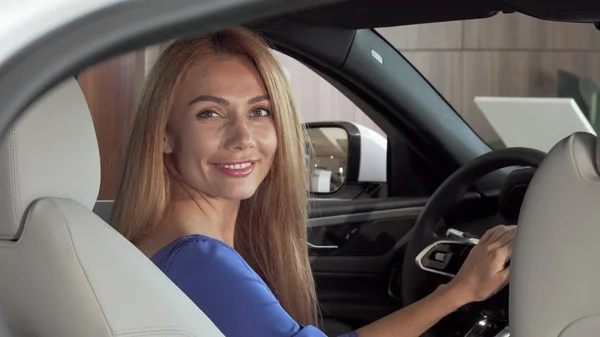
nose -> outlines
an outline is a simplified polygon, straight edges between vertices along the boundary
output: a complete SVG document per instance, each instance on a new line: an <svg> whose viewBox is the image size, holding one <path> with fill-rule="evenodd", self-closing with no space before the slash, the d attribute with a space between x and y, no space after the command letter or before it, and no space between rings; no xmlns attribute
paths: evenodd
<svg viewBox="0 0 600 337"><path fill-rule="evenodd" d="M255 147L255 141L252 132L251 127L248 122L246 118L240 117L242 118L232 118L227 124L227 129L225 133L225 148L229 150L234 150L241 151L249 149Z"/></svg>

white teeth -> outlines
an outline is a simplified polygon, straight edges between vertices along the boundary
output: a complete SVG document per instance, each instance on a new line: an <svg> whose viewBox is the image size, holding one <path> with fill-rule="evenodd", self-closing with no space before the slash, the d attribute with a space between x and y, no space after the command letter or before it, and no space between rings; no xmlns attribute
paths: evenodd
<svg viewBox="0 0 600 337"><path fill-rule="evenodd" d="M249 163L243 163L241 164L228 165L226 164L221 166L228 169L236 169L234 170L244 169L249 167L253 164Z"/></svg>

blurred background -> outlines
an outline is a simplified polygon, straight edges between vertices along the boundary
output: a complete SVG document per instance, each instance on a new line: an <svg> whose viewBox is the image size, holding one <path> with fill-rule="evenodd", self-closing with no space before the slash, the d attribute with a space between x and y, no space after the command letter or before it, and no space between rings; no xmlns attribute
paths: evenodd
<svg viewBox="0 0 600 337"><path fill-rule="evenodd" d="M597 122L600 75L600 33L591 25L542 21L519 14L498 15L491 19L384 28L376 30L405 56L430 82L478 134L494 148L502 147L502 142L472 100L477 96L546 97L573 97L594 128ZM99 199L114 199L122 158L130 126L134 116L134 109L144 78L164 46L153 46L143 50L123 55L92 67L81 73L78 78L93 115L100 148L102 164L102 184ZM330 121L351 121L367 126L385 137L383 131L346 97L324 79L302 64L284 55L276 53L292 84L296 102L303 122Z"/></svg>

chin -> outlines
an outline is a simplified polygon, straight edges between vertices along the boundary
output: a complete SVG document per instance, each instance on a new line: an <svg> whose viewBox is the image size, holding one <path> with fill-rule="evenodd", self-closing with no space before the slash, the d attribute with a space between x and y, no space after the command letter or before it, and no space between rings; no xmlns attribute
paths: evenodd
<svg viewBox="0 0 600 337"><path fill-rule="evenodd" d="M252 186L244 187L240 186L239 188L231 189L227 191L223 191L223 193L221 193L222 198L230 200L245 200L250 198L256 193L258 186Z"/></svg>

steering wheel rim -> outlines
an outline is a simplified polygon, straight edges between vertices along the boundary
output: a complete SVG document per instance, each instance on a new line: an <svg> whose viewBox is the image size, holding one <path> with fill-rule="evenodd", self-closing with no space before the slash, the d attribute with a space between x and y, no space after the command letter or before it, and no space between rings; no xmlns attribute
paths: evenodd
<svg viewBox="0 0 600 337"><path fill-rule="evenodd" d="M407 244L402 266L401 283L402 300L404 305L409 305L426 296L420 286L425 284L427 274L418 267L415 260L418 254L430 244L443 238L438 235L444 228L442 220L449 210L456 206L476 181L486 175L500 169L513 166L528 166L537 168L541 163L546 153L535 149L518 147L512 147L492 151L478 157L460 168L447 178L431 196L417 220L411 232L411 236Z"/></svg>

